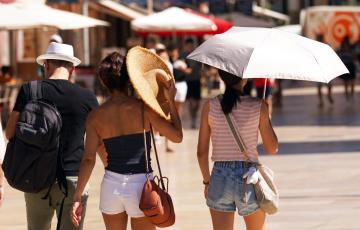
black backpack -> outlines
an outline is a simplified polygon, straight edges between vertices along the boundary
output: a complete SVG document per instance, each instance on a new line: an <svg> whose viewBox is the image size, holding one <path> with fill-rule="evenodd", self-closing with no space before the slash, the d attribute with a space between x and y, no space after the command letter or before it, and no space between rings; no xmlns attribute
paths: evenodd
<svg viewBox="0 0 360 230"><path fill-rule="evenodd" d="M60 133L62 125L62 120L60 114L55 106L51 103L42 98L42 94L41 81L32 81L23 87L30 87L30 101L26 104L24 109L21 113L18 121L16 125L16 129L14 137L8 143L3 164L3 168L5 176L8 182L13 188L29 193L36 193L53 185L58 177L59 167L61 160L59 156L59 145Z"/></svg>

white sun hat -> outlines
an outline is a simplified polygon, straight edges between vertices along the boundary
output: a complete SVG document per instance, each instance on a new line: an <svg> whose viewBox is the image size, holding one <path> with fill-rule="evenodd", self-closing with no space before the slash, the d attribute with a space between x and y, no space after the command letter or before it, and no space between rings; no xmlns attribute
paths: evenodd
<svg viewBox="0 0 360 230"><path fill-rule="evenodd" d="M51 42L48 47L47 52L44 54L39 56L36 60L38 64L43 65L44 61L47 60L61 60L73 63L74 66L78 66L81 62L79 59L74 56L74 53L73 46L67 44L63 44L54 42Z"/></svg>

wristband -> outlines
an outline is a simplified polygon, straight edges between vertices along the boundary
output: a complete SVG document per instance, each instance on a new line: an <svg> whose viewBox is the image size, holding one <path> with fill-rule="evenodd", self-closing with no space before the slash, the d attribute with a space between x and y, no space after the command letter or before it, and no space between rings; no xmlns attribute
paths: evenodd
<svg viewBox="0 0 360 230"><path fill-rule="evenodd" d="M204 186L205 185L209 185L209 181L203 181Z"/></svg>

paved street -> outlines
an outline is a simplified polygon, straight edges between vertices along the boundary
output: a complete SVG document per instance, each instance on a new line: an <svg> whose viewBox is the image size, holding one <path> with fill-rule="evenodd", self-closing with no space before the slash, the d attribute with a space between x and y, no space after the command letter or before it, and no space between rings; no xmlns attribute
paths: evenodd
<svg viewBox="0 0 360 230"><path fill-rule="evenodd" d="M335 104L330 107L326 100L323 108L319 108L316 93L316 83L305 83L302 88L293 88L297 85L289 85L290 89L284 91L283 109L275 108L273 115L273 121L280 143L280 150L277 156L262 156L261 160L276 172L276 181L281 194L281 203L280 210L276 215L267 217L267 230L360 230L360 197L360 86L353 102L346 102L342 86L335 86L334 91ZM197 229L202 230L211 229L211 219L202 194L203 185L196 158L197 131L188 129L189 125L188 118L184 115L184 141L180 144L171 144L175 151L171 154L165 154L163 145L159 145L163 173L170 178L170 193L173 199L177 216L176 226L168 229L184 230ZM7 187L5 204L0 208L0 230L21 230L26 229L24 201L22 193L18 192ZM99 195L99 188L103 170L99 160L91 179L91 191L85 225L86 230L105 229L98 209ZM236 217L236 229L245 229L242 218Z"/></svg>

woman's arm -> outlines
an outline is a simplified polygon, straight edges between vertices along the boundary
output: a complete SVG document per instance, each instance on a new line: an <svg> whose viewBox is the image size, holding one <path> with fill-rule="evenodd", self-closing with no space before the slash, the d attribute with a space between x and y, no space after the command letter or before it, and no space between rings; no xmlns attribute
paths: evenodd
<svg viewBox="0 0 360 230"><path fill-rule="evenodd" d="M169 89L165 90L164 94L169 104L171 122L168 121L157 114L151 109L146 106L145 109L145 117L147 117L149 121L154 127L157 130L163 135L173 142L177 143L181 142L183 137L181 120L180 119L178 112L176 108L174 99L175 97L176 90L175 85L173 81L171 81L170 84Z"/></svg>
<svg viewBox="0 0 360 230"><path fill-rule="evenodd" d="M101 143L100 139L97 133L95 128L92 123L92 113L88 117L86 124L86 133L85 148L83 157L80 166L79 175L76 189L74 194L73 199L74 204L70 214L71 215L71 219L74 225L78 226L81 219L81 214L82 210L81 199L82 194L89 179L96 162L96 153Z"/></svg>
<svg viewBox="0 0 360 230"><path fill-rule="evenodd" d="M2 169L2 165L0 163L0 206L1 206L4 199L4 174Z"/></svg>
<svg viewBox="0 0 360 230"><path fill-rule="evenodd" d="M278 140L276 135L271 124L269 116L269 111L266 102L262 101L260 112L260 119L259 128L265 150L269 155L274 155L277 153L278 149Z"/></svg>
<svg viewBox="0 0 360 230"><path fill-rule="evenodd" d="M201 115L200 127L198 140L197 153L198 163L203 177L203 181L205 185L205 197L207 197L207 186L209 182L210 178L209 159L209 155L210 133L210 127L208 123L209 105L209 101L206 101L204 104Z"/></svg>

